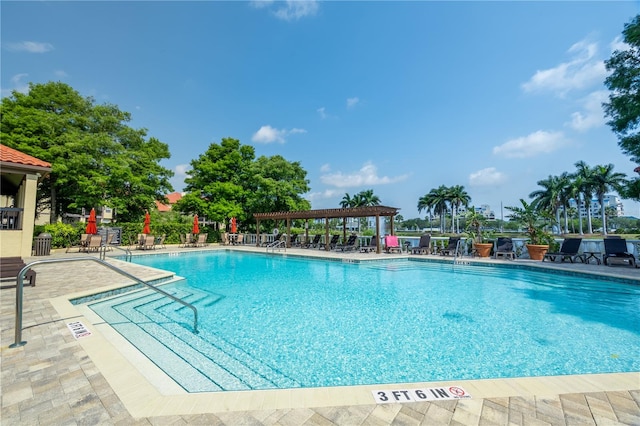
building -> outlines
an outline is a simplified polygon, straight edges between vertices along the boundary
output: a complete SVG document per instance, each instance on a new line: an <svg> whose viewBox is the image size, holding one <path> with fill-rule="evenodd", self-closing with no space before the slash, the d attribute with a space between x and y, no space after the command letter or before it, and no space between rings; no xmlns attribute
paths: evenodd
<svg viewBox="0 0 640 426"><path fill-rule="evenodd" d="M0 173L1 181L0 234L0 257L30 257L32 253L33 236L36 213L36 202L37 188L42 179L46 177L51 171L51 164L8 147L0 144Z"/></svg>
<svg viewBox="0 0 640 426"><path fill-rule="evenodd" d="M182 198L182 193L176 192L172 192L174 193L167 194L166 197L168 201L168 204L165 204L158 201L155 202L157 208L159 212L168 212L172 210L172 206L178 201Z"/></svg>
<svg viewBox="0 0 640 426"><path fill-rule="evenodd" d="M612 207L615 209L617 217L624 216L624 210L622 201L618 196L611 194L606 194L603 198L603 203L605 208ZM601 206L599 201L597 198L593 198L589 207L592 218L601 218ZM587 210L583 202L580 203L579 213L583 218L587 217ZM569 201L569 207L572 208L577 209L578 203L574 198Z"/></svg>

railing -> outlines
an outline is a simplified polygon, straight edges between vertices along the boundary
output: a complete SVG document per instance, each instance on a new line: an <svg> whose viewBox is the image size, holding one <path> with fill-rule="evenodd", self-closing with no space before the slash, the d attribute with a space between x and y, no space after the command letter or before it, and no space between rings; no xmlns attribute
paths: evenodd
<svg viewBox="0 0 640 426"><path fill-rule="evenodd" d="M159 288L154 286L135 276L102 260L91 257L83 257L79 258L53 259L35 261L30 263L21 269L17 276L16 297L15 342L8 347L13 348L24 346L27 342L22 340L23 289L23 282L26 274L34 265L49 263L57 263L77 261L92 261L97 262L102 265L159 293L192 310L194 315L193 331L197 334L198 314L197 309L191 304L182 300L175 296Z"/></svg>
<svg viewBox="0 0 640 426"><path fill-rule="evenodd" d="M285 253L286 251L286 241L282 240L278 240L271 243L266 246L266 251L268 252L270 248L274 253L276 249L281 250L279 249L284 248Z"/></svg>
<svg viewBox="0 0 640 426"><path fill-rule="evenodd" d="M0 208L0 229L5 230L22 230L22 222L23 208Z"/></svg>

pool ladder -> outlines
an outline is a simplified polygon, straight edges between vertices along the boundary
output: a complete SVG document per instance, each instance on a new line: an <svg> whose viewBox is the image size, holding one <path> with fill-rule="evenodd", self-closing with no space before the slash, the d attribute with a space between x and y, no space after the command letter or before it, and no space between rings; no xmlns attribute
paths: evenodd
<svg viewBox="0 0 640 426"><path fill-rule="evenodd" d="M198 333L197 325L198 323L198 313L196 308L191 304L182 300L175 296L117 267L110 264L103 260L92 257L81 257L79 258L51 259L34 261L23 267L17 276L16 283L16 308L15 331L15 340L13 344L9 345L10 349L23 346L28 342L22 340L23 287L26 274L34 265L50 263L57 263L77 261L94 261L149 288L150 289L163 295L191 309L194 315L193 329L194 333Z"/></svg>
<svg viewBox="0 0 640 426"><path fill-rule="evenodd" d="M281 248L284 248L285 253L286 251L286 241L280 240L271 243L267 245L266 250L268 252L270 248L274 253L277 248L278 252Z"/></svg>
<svg viewBox="0 0 640 426"><path fill-rule="evenodd" d="M471 262L464 260L458 258L462 256L461 250L460 248L461 240L458 240L456 244L455 253L454 251L453 265L469 265L470 263Z"/></svg>

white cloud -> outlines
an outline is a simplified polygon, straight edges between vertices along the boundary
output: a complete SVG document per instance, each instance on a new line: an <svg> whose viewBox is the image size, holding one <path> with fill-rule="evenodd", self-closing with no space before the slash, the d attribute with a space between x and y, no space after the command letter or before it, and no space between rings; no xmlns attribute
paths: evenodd
<svg viewBox="0 0 640 426"><path fill-rule="evenodd" d="M605 118L602 103L608 101L608 92L604 90L593 92L581 100L583 111L578 111L571 114L572 120L564 124L579 132L583 132L595 127L599 127L605 124Z"/></svg>
<svg viewBox="0 0 640 426"><path fill-rule="evenodd" d="M22 51L32 53L45 53L50 51L54 49L53 45L49 43L36 42L30 41L23 41L21 42L7 43L7 48L12 51Z"/></svg>
<svg viewBox="0 0 640 426"><path fill-rule="evenodd" d="M538 92L551 91L562 97L571 90L582 89L601 82L606 78L606 69L603 61L595 58L597 51L597 45L594 43L588 43L584 40L573 45L567 52L573 56L568 62L562 63L553 68L542 70L538 70L522 87L525 92Z"/></svg>
<svg viewBox="0 0 640 426"><path fill-rule="evenodd" d="M557 132L537 131L529 135L510 140L503 144L493 148L493 154L503 156L507 158L526 158L535 156L540 154L549 153L557 150L568 144L562 132Z"/></svg>
<svg viewBox="0 0 640 426"><path fill-rule="evenodd" d="M286 142L285 137L291 134L295 134L306 133L307 131L303 129L295 128L288 130L284 129L280 130L274 128L269 125L261 127L252 137L252 142L263 143L274 143L272 142L284 143Z"/></svg>
<svg viewBox="0 0 640 426"><path fill-rule="evenodd" d="M68 77L68 75L65 71L61 70L56 70L55 72L54 70L54 75L58 78L64 78Z"/></svg>
<svg viewBox="0 0 640 426"><path fill-rule="evenodd" d="M189 164L177 164L174 169L175 177L178 178L184 178L187 176L186 172L191 169Z"/></svg>
<svg viewBox="0 0 640 426"><path fill-rule="evenodd" d="M477 171L469 175L469 182L470 186L492 186L504 183L507 179L507 177L504 173L500 172L494 167L489 167Z"/></svg>
<svg viewBox="0 0 640 426"><path fill-rule="evenodd" d="M347 108L349 108L350 109L355 107L359 102L360 101L358 97L354 97L352 98L348 98L346 102L347 102Z"/></svg>
<svg viewBox="0 0 640 426"><path fill-rule="evenodd" d="M628 50L630 46L626 43L625 44L624 40L622 36L617 36L610 44L611 52L618 51L623 51Z"/></svg>
<svg viewBox="0 0 640 426"><path fill-rule="evenodd" d="M1 93L0 92L1 97L7 97L11 96L12 92L15 91L25 94L29 92L29 88L28 83L24 81L28 76L28 74L24 73L13 75L10 80L11 82L11 88L2 88Z"/></svg>
<svg viewBox="0 0 640 426"><path fill-rule="evenodd" d="M328 117L325 110L325 107L321 107L316 110L319 114L321 118L322 119L326 119Z"/></svg>
<svg viewBox="0 0 640 426"><path fill-rule="evenodd" d="M252 6L259 9L267 7L273 4L273 0L254 0L249 2L251 6Z"/></svg>
<svg viewBox="0 0 640 426"><path fill-rule="evenodd" d="M382 176L378 176L377 167L368 161L360 170L350 173L335 172L335 173L322 175L320 179L325 184L334 186L339 188L365 186L366 185L381 185L394 183L402 181L408 178L407 174L394 177Z"/></svg>
<svg viewBox="0 0 640 426"><path fill-rule="evenodd" d="M321 192L315 192L309 193L304 197L307 199L312 202L317 200L330 199L344 194L341 191L333 189L328 189Z"/></svg>
<svg viewBox="0 0 640 426"><path fill-rule="evenodd" d="M330 171L331 170L330 163L329 165L328 163L321 166L320 170L322 173L326 173Z"/></svg>
<svg viewBox="0 0 640 426"><path fill-rule="evenodd" d="M287 0L284 5L278 8L274 13L277 18L288 21L296 20L308 16L313 16L317 13L319 6L317 0ZM275 4L279 6L283 4L283 2L276 2Z"/></svg>

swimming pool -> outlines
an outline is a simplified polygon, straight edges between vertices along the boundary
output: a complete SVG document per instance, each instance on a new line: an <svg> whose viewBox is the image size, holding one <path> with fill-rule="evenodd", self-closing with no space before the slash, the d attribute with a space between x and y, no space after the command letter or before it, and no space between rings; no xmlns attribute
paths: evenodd
<svg viewBox="0 0 640 426"><path fill-rule="evenodd" d="M150 295L124 296L92 304L91 307L189 392L225 390L328 386L639 371L640 288L636 285L507 267L463 266L429 262L401 261L370 261L355 263L220 251L165 256L160 255L137 257L134 262L171 271L186 278L186 282L170 286L172 291L193 301L200 311L200 335L190 334L191 312ZM150 335L161 339L160 343L149 344Z"/></svg>

